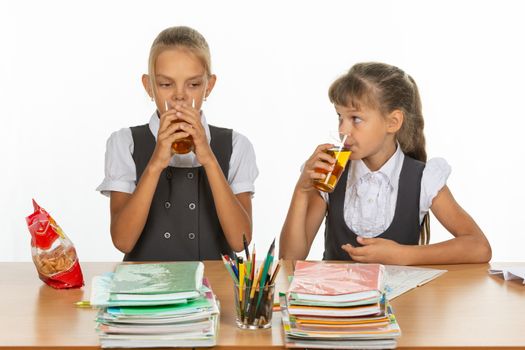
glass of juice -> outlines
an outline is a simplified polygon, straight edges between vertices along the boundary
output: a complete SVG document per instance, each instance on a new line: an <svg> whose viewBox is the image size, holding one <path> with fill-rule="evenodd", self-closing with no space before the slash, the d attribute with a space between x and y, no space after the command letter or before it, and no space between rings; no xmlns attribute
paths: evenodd
<svg viewBox="0 0 525 350"><path fill-rule="evenodd" d="M345 143L347 135L337 132L331 133L330 142L335 146L325 151L325 152L336 159L333 171L329 171L319 168L314 169L318 172L326 175L325 179L316 179L313 184L318 190L329 193L333 192L345 168L351 154L350 150Z"/></svg>
<svg viewBox="0 0 525 350"><path fill-rule="evenodd" d="M192 136L187 136L187 137L180 139L179 139L174 142L173 142L171 147L173 152L177 154L186 154L194 150L194 145L193 141ZM165 108L167 112L169 108L169 106L166 100L165 103ZM192 108L195 108L194 100L192 100Z"/></svg>

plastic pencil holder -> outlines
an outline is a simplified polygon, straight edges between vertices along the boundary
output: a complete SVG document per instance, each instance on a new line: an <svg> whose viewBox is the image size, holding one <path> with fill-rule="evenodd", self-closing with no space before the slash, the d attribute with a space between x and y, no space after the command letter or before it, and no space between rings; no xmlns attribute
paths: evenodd
<svg viewBox="0 0 525 350"><path fill-rule="evenodd" d="M273 304L275 288L275 284L270 285L266 285L261 289L257 286L253 288L256 289L252 292L252 287L244 285L240 288L238 284L234 284L234 301L237 326L242 329L263 329L270 328L272 322ZM252 293L253 297L250 297Z"/></svg>

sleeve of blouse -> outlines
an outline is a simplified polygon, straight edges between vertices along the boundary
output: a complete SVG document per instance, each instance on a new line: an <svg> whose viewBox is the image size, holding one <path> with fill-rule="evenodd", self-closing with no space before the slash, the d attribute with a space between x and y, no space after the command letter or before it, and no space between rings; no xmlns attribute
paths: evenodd
<svg viewBox="0 0 525 350"><path fill-rule="evenodd" d="M228 182L234 194L249 192L253 195L255 191L254 183L259 173L256 163L256 158L254 149L248 138L241 134L233 131L232 140L232 154L230 160L230 167L228 175Z"/></svg>
<svg viewBox="0 0 525 350"><path fill-rule="evenodd" d="M106 144L105 163L105 176L102 183L95 189L107 197L113 191L128 193L133 193L136 186L136 168L132 157L133 149L133 140L130 128L124 128L111 134Z"/></svg>
<svg viewBox="0 0 525 350"><path fill-rule="evenodd" d="M420 223L424 216L429 210L432 205L433 200L440 190L444 187L451 172L451 167L445 159L441 158L435 158L428 160L422 175L421 185L420 206Z"/></svg>

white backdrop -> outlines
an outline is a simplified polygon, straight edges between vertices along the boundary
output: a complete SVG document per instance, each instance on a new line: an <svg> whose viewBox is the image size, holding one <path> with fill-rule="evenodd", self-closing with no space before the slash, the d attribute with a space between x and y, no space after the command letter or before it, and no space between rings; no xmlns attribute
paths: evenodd
<svg viewBox="0 0 525 350"><path fill-rule="evenodd" d="M253 201L255 243L259 251L266 250L272 238L278 238L301 163L336 125L336 117L326 95L329 84L356 62L372 60L398 65L414 77L420 88L426 124L427 150L430 157L445 157L453 168L448 184L460 204L475 218L493 245L493 261L524 261L523 197L524 122L523 97L525 51L523 43L525 6L518 1L324 1L261 1L249 4L242 1L30 1L14 0L0 2L0 131L1 170L0 175L0 261L30 261L30 238L24 218L32 212L31 198L35 198L57 221L76 245L81 261L119 260L123 257L112 245L109 232L109 200L94 190L103 179L105 143L112 130L147 122L154 107L143 90L139 77L146 71L149 46L160 30L172 25L189 25L201 31L211 46L213 71L219 76L215 89L204 108L211 123L233 128L249 137L254 145L260 172ZM450 234L432 220L432 243L450 238ZM308 258L319 259L323 252L321 231Z"/></svg>

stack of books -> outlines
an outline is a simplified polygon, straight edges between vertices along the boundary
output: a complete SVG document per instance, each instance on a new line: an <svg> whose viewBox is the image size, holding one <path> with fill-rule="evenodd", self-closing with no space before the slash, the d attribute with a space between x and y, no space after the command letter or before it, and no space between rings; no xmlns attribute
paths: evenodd
<svg viewBox="0 0 525 350"><path fill-rule="evenodd" d="M375 349L396 348L396 338L400 336L401 332L391 308L386 301L384 290L384 266L379 264L358 264L315 262L297 261L293 278L287 293L280 295L280 299L286 347L345 349L362 348Z"/></svg>
<svg viewBox="0 0 525 350"><path fill-rule="evenodd" d="M90 301L91 306L100 308L96 319L100 342L103 348L125 347L130 348L161 347L206 347L216 345L219 317L219 305L207 281L203 278L204 266L201 262L168 262L164 263L119 264L114 273L109 273L93 278Z"/></svg>

